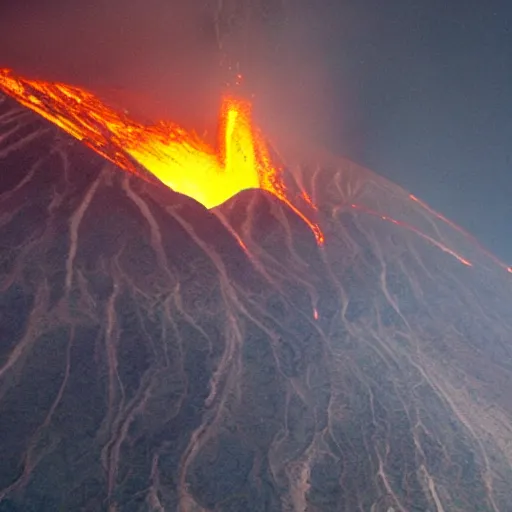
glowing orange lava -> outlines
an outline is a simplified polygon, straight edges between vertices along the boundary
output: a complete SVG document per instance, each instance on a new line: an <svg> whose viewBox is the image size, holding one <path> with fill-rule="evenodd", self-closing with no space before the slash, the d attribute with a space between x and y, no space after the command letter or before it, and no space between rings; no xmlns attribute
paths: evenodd
<svg viewBox="0 0 512 512"><path fill-rule="evenodd" d="M429 242L444 252L452 256L465 266L472 267L473 265L470 261L460 255L456 252L440 242L425 234L415 227L407 223L395 219L357 204L350 204L351 208L365 212L365 213L379 218L383 220L394 224L412 232Z"/></svg>
<svg viewBox="0 0 512 512"><path fill-rule="evenodd" d="M265 141L252 122L251 104L247 101L230 96L224 97L221 110L218 152L195 134L187 131L175 123L162 121L150 126L136 122L127 115L108 106L91 93L78 87L57 83L21 78L8 69L0 69L0 90L13 97L20 103L41 115L123 169L137 174L136 162L153 174L163 183L178 192L194 198L208 208L218 206L243 189L260 188L277 196L308 224L320 245L325 240L320 228L295 206L291 202L282 178L282 170L273 164Z"/></svg>

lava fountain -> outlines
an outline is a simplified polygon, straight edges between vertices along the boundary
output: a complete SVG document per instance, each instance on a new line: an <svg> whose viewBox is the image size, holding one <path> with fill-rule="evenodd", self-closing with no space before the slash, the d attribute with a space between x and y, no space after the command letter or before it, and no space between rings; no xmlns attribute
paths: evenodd
<svg viewBox="0 0 512 512"><path fill-rule="evenodd" d="M290 207L312 230L318 243L323 244L324 237L320 227L292 201L282 178L282 168L274 164L263 136L254 125L252 117L252 106L249 101L226 94L223 99L220 113L218 149L213 148L193 132L189 132L174 122L164 121L149 125L132 120L125 112L119 111L105 104L92 93L81 88L60 83L22 78L9 69L0 69L0 89L24 105L58 126L124 170L140 174L137 163L173 190L193 198L209 209L218 206L242 190L260 188L276 196ZM300 196L306 209L310 209L310 198Z"/></svg>

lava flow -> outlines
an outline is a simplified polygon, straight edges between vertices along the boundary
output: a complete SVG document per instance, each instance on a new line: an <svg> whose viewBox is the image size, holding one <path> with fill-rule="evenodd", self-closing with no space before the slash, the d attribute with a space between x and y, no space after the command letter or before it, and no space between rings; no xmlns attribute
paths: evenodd
<svg viewBox="0 0 512 512"><path fill-rule="evenodd" d="M173 190L193 198L209 209L221 204L244 189L259 188L273 194L290 207L312 230L319 244L323 244L324 238L321 229L291 202L282 178L282 169L273 163L263 137L253 125L251 103L227 94L223 99L220 118L218 151L203 141L194 132L189 132L173 122L163 121L150 125L140 123L107 105L91 93L81 88L60 83L26 79L18 76L8 69L0 69L0 89L24 105L58 126L124 170L139 173L135 161Z"/></svg>

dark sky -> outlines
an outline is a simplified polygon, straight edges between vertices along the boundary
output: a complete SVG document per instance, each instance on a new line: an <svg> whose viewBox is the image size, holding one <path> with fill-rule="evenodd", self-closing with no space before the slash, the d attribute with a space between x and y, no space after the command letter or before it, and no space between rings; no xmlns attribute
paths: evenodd
<svg viewBox="0 0 512 512"><path fill-rule="evenodd" d="M506 0L472 1L362 0L336 1L332 0L331 44L326 48L335 78L348 91L352 101L346 101L341 115L344 121L331 146L343 141L344 149L352 158L407 188L476 236L496 254L511 263L512 255L512 3Z"/></svg>
<svg viewBox="0 0 512 512"><path fill-rule="evenodd" d="M263 9L267 15L265 37L252 36L255 57L236 40L234 46L245 59L253 59L253 81L269 98L273 118L288 118L288 125L313 136L318 134L331 150L345 155L400 184L469 231L506 262L512 263L512 68L512 2L504 0L472 1L436 0L298 0L281 4L295 10L295 16L285 22L285 8ZM160 0L94 0L84 3L27 0L23 3L3 1L0 7L0 65L19 67L23 71L84 84L118 87L123 85L137 93L143 90L163 109L165 95L180 99L190 94L192 81L198 92L193 101L180 101L168 108L178 118L192 104L201 105L201 111L212 109L222 77L217 72L212 28L207 19L216 2L197 0L175 2ZM232 5L250 5L249 0L230 1ZM258 0L262 7L270 3Z"/></svg>

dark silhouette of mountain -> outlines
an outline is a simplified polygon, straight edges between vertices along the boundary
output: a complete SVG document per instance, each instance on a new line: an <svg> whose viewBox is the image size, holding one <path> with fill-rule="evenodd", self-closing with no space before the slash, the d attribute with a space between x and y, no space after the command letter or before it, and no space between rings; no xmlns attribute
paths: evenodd
<svg viewBox="0 0 512 512"><path fill-rule="evenodd" d="M120 170L34 114L4 97L0 98L0 510L47 511L408 511L512 511L512 273L471 238L400 188L356 165L326 157L306 158L288 153L289 175L309 191L318 205L318 219L327 239L320 248L309 228L281 201L259 190L245 191L211 212L191 199Z"/></svg>

